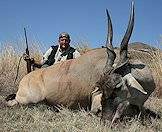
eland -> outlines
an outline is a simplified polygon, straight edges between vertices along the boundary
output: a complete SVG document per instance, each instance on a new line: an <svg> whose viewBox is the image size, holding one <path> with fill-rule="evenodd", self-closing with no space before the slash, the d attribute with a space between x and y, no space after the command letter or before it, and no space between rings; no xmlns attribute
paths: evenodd
<svg viewBox="0 0 162 132"><path fill-rule="evenodd" d="M141 107L148 98L155 88L154 80L148 66L143 63L139 60L133 60L129 59L128 54L128 43L131 36L134 25L134 5L132 2L131 12L127 29L120 46L120 49L114 49L112 43L113 35L113 31L111 19L109 14L107 10L108 26L108 30L106 46L105 48L99 48L91 50L84 54L78 58L64 61L55 64L49 67L36 70L24 76L20 82L17 93L11 99L7 98L7 105L12 106L18 104L22 104L37 103L44 100L53 105L62 105L66 107L75 109L80 108L89 108L96 113L98 109L102 109L103 114L113 115L112 111L110 104L114 104L116 105L114 117L113 119L111 116L112 122L119 117L124 112L122 112L128 105L132 104ZM116 56L117 60L115 61Z"/></svg>

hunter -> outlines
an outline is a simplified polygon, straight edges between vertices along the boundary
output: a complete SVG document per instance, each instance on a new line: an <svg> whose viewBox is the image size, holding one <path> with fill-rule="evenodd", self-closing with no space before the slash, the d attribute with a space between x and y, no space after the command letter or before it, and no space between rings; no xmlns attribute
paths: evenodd
<svg viewBox="0 0 162 132"><path fill-rule="evenodd" d="M46 67L53 65L53 64L58 62L76 58L80 56L80 53L74 48L70 46L70 40L71 42L70 35L68 33L64 32L63 32L59 34L58 45L54 45L49 48L43 56L42 61L40 63L36 63L33 58L31 58L26 54L23 55L24 60L27 61L29 58L31 62L31 64L35 67L39 68Z"/></svg>

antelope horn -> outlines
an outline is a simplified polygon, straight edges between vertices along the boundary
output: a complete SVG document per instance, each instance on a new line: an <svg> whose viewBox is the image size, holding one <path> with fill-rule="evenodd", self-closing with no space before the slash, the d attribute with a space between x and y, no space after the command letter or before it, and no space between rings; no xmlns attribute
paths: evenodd
<svg viewBox="0 0 162 132"><path fill-rule="evenodd" d="M134 25L134 3L132 0L131 7L131 12L129 20L129 23L125 34L121 43L120 48L120 58L118 64L117 63L118 66L123 64L123 63L127 62L128 58L127 54L128 52L128 43L130 39L133 29Z"/></svg>
<svg viewBox="0 0 162 132"><path fill-rule="evenodd" d="M106 8L107 18L108 26L107 39L106 43L107 53L108 56L105 68L106 71L105 72L110 70L111 68L112 70L112 66L114 63L114 61L116 57L116 53L114 51L113 44L112 46L113 32L112 24L111 19L108 11Z"/></svg>

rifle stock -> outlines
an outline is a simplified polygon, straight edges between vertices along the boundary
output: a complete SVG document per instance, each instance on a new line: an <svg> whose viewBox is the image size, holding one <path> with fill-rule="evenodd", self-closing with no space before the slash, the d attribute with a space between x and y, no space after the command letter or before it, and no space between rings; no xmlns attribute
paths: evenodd
<svg viewBox="0 0 162 132"><path fill-rule="evenodd" d="M28 46L27 36L26 33L26 29L24 28L25 37L26 45L26 53L29 57L30 58L26 60L27 64L27 73L30 73L31 71L31 63L29 51Z"/></svg>

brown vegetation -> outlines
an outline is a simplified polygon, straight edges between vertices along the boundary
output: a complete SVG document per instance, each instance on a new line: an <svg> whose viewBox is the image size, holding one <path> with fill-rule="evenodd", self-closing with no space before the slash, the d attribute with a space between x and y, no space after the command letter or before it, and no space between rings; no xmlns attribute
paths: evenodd
<svg viewBox="0 0 162 132"><path fill-rule="evenodd" d="M109 122L105 126L100 122L100 118L97 117L88 113L83 110L75 112L76 111L71 111L65 108L62 108L59 113L54 112L53 108L45 105L42 103L25 106L17 106L12 108L4 107L2 102L6 96L17 91L18 84L21 79L26 73L25 61L24 63L23 59L20 64L19 73L16 82L14 82L17 72L17 67L19 60L21 56L15 52L14 48L10 46L5 46L2 50L0 57L0 114L0 131L106 131L110 131ZM156 96L162 97L162 62L161 57L162 59L162 54L160 50L152 52L147 53L140 51L132 51L129 57L134 57L139 58L145 62L149 65L154 75L157 87L155 92L148 100L145 104L145 108L146 107L162 115L162 100ZM144 124L142 124L138 116L133 119L126 121L127 119L115 125L113 129L115 131L162 131L162 119L151 119L150 121L146 120ZM32 54L37 57L39 61L40 58L40 53L36 52ZM84 51L88 51L85 48Z"/></svg>

